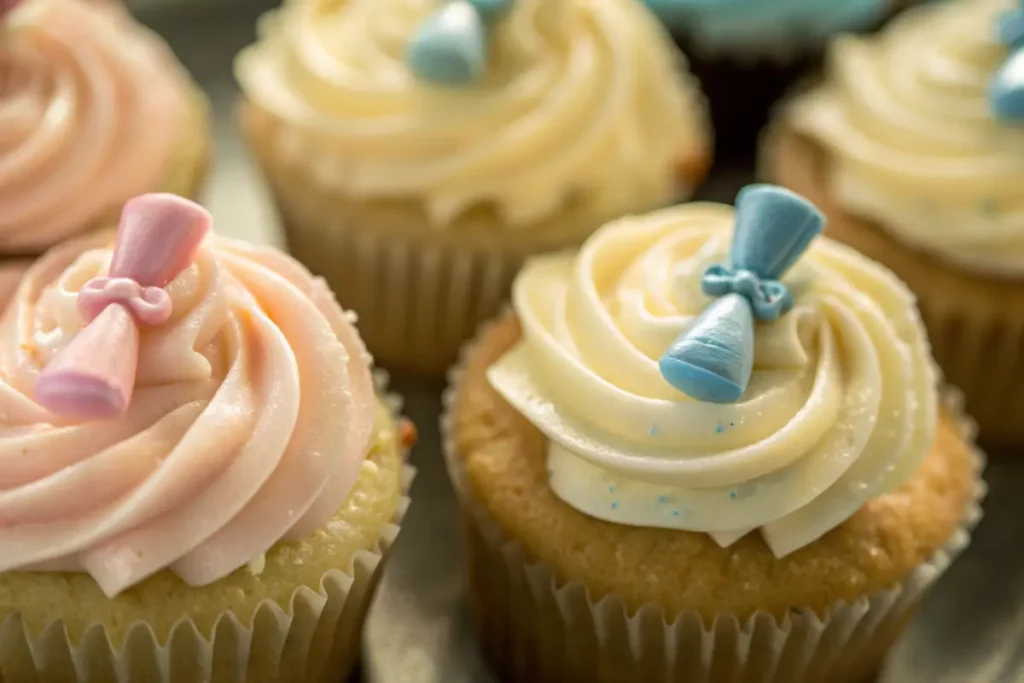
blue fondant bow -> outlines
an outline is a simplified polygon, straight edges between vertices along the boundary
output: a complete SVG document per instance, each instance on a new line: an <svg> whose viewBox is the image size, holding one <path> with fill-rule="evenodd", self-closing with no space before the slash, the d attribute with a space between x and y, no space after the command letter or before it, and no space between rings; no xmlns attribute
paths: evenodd
<svg viewBox="0 0 1024 683"><path fill-rule="evenodd" d="M717 263L706 270L702 279L704 293L718 298L694 320L670 346L658 362L661 374L673 386L697 400L721 403L736 402L746 390L752 372L755 320L772 322L792 308L792 295L780 279L801 256L824 227L824 217L817 208L801 196L779 187L768 185L752 185L741 190L736 201L736 218L730 254L731 268Z"/></svg>
<svg viewBox="0 0 1024 683"><path fill-rule="evenodd" d="M450 0L425 20L408 47L406 59L411 71L420 79L440 85L464 85L478 80L485 70L487 47L489 35L497 21L509 10L515 0Z"/></svg>
<svg viewBox="0 0 1024 683"><path fill-rule="evenodd" d="M993 112L999 118L1015 121L1024 121L1024 0L1021 0L1019 7L1003 14L999 19L998 28L999 38L1010 50L1009 56L993 77L990 87L990 99Z"/></svg>

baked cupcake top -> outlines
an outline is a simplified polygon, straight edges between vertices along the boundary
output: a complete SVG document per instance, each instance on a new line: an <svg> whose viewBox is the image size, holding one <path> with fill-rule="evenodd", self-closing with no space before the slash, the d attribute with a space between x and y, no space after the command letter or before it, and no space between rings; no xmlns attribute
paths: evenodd
<svg viewBox="0 0 1024 683"><path fill-rule="evenodd" d="M87 571L109 597L167 567L192 586L208 584L257 559L278 541L301 539L326 522L349 494L369 448L376 407L368 357L359 336L322 281L283 253L204 235L211 219L200 207L173 195L145 195L127 203L115 246L95 235L57 246L30 268L0 323L0 410L4 437L0 459L0 570Z"/></svg>
<svg viewBox="0 0 1024 683"><path fill-rule="evenodd" d="M883 15L890 3L885 0L731 0L643 0L671 28L685 33L688 39L699 48L711 53L724 52L747 54L769 53L780 56L808 45L821 42L838 32L866 27Z"/></svg>
<svg viewBox="0 0 1024 683"><path fill-rule="evenodd" d="M791 102L784 112L784 122L827 148L830 155L830 185L835 197L850 211L875 222L900 240L967 269L993 275L1024 276L1024 118L1014 119L1012 102L1024 100L1024 7L1016 0L964 0L927 5L904 13L874 38L842 37L831 46L825 82ZM1017 94L1011 88L1016 68ZM1024 104L1018 104L1018 116L1024 117Z"/></svg>
<svg viewBox="0 0 1024 683"><path fill-rule="evenodd" d="M778 557L810 543L844 521L866 501L897 486L912 474L932 443L937 421L937 375L912 294L891 273L842 245L821 238L800 257L824 222L816 209L799 196L771 186L753 186L740 193L737 212L725 205L694 203L614 222L597 231L578 252L544 256L530 261L516 281L513 300L524 334L520 343L488 371L492 386L549 438L548 479L555 494L587 515L623 524L706 532L724 547L756 529Z"/></svg>
<svg viewBox="0 0 1024 683"><path fill-rule="evenodd" d="M37 251L90 227L136 194L158 187L169 166L187 109L188 78L166 45L154 34L135 23L119 3L82 0L27 0L0 4L0 250ZM3 4L13 5L5 15Z"/></svg>
<svg viewBox="0 0 1024 683"><path fill-rule="evenodd" d="M481 0L312 0L288 3L261 22L259 42L239 54L235 70L248 100L294 126L275 144L291 158L314 170L316 182L357 199L411 199L422 205L432 227L443 230L474 205L494 206L510 229L528 230L575 201L586 201L596 208L671 202L690 189L679 186L678 161L707 146L705 111L695 84L677 70L680 57L654 17L636 0L524 0L485 2ZM488 5L503 9L492 16L485 12Z"/></svg>

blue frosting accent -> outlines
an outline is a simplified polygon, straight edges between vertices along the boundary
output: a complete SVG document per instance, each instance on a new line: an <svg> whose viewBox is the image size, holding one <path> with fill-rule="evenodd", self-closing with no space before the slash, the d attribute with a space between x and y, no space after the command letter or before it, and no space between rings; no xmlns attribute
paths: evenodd
<svg viewBox="0 0 1024 683"><path fill-rule="evenodd" d="M999 38L1010 50L1010 55L994 76L990 85L989 93L992 110L997 118L1018 122L1024 121L1024 0L1021 1L1020 7L1005 13L999 19L997 29Z"/></svg>
<svg viewBox="0 0 1024 683"><path fill-rule="evenodd" d="M890 4L885 0L645 0L646 4L661 21L672 30L693 30L702 41L712 46L731 46L742 47L750 44L763 45L770 42L792 40L819 42L838 32L866 27L883 15Z"/></svg>
<svg viewBox="0 0 1024 683"><path fill-rule="evenodd" d="M514 4L514 0L453 0L446 3L423 22L407 49L406 60L411 70L418 78L438 85L451 86L467 85L476 81L483 75L486 66L489 32L495 24Z"/></svg>
<svg viewBox="0 0 1024 683"><path fill-rule="evenodd" d="M741 190L736 201L736 219L730 255L732 267L716 264L709 267L702 278L702 290L717 299L685 328L658 361L661 374L672 386L698 400L719 403L731 403L740 399L748 386L753 366L754 320L773 321L792 307L792 294L779 280L823 230L825 219L819 210L806 199L786 189L769 185L752 185Z"/></svg>

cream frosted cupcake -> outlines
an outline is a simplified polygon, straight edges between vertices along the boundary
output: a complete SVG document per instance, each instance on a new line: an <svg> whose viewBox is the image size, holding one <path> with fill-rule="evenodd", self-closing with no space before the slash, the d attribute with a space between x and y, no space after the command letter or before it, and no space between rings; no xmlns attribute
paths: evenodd
<svg viewBox="0 0 1024 683"><path fill-rule="evenodd" d="M910 10L874 39L844 38L832 46L828 73L821 84L793 98L782 110L767 140L763 165L767 177L812 197L829 217L829 233L892 269L916 293L937 360L950 381L965 390L968 411L979 421L982 439L1019 443L1024 437L1024 356L1020 349L1024 324L1024 80L1024 5L1010 0L962 0Z"/></svg>
<svg viewBox="0 0 1024 683"><path fill-rule="evenodd" d="M358 657L360 629L385 553L395 536L408 500L404 458L412 427L395 417L393 401L376 393L365 349L353 325L322 282L282 253L213 237L203 240L210 216L197 206L172 195L147 195L128 202L114 249L100 233L58 246L29 268L0 324L0 615L0 678L6 681L200 681L341 680Z"/></svg>
<svg viewBox="0 0 1024 683"><path fill-rule="evenodd" d="M470 597L485 650L506 681L742 680L787 683L861 681L874 672L927 589L966 543L979 514L981 460L957 406L941 402L926 336L909 291L890 272L837 243L822 239L808 248L823 219L804 199L775 187L757 185L740 193L736 207L696 203L614 222L595 233L578 252L536 258L525 266L515 285L512 314L483 329L455 377L444 425L449 468L465 514Z"/></svg>
<svg viewBox="0 0 1024 683"><path fill-rule="evenodd" d="M260 40L240 54L235 69L245 95L241 113L243 127L272 187L294 255L332 283L342 303L358 312L370 351L384 365L438 373L455 359L458 345L498 309L522 260L531 254L578 244L601 223L619 215L655 208L689 196L710 162L710 139L701 95L691 80L677 71L678 55L653 16L636 0L518 0L514 1L312 0L288 3L261 23Z"/></svg>
<svg viewBox="0 0 1024 683"><path fill-rule="evenodd" d="M207 101L160 38L134 21L119 3L82 0L11 0L0 4L0 255L38 254L64 238L115 224L124 201L143 192L164 191L190 196L197 194L206 169L209 141Z"/></svg>

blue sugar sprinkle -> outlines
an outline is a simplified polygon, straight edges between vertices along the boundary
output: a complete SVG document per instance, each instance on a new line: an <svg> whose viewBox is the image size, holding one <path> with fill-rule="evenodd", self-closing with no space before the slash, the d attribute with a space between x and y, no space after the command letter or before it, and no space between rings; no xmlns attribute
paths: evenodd
<svg viewBox="0 0 1024 683"><path fill-rule="evenodd" d="M613 486L609 486L608 490L610 493L615 491L615 487L612 485Z"/></svg>
<svg viewBox="0 0 1024 683"><path fill-rule="evenodd" d="M668 501L667 500L666 496L662 495L658 497L658 502L662 504L666 503Z"/></svg>
<svg viewBox="0 0 1024 683"><path fill-rule="evenodd" d="M680 511L678 510L673 510L673 513L672 511L673 516L678 517L680 516Z"/></svg>
<svg viewBox="0 0 1024 683"><path fill-rule="evenodd" d="M731 490L729 495L731 499L736 499L738 494L737 495L737 491L733 490L732 492Z"/></svg>
<svg viewBox="0 0 1024 683"><path fill-rule="evenodd" d="M617 503L619 502L615 502L611 503L611 508L613 509L617 509L619 504Z"/></svg>
<svg viewBox="0 0 1024 683"><path fill-rule="evenodd" d="M724 429L725 428L721 425L718 425L716 429L717 433L723 433Z"/></svg>
<svg viewBox="0 0 1024 683"><path fill-rule="evenodd" d="M658 429L657 425L651 425L649 432L650 436L654 437L658 435Z"/></svg>

